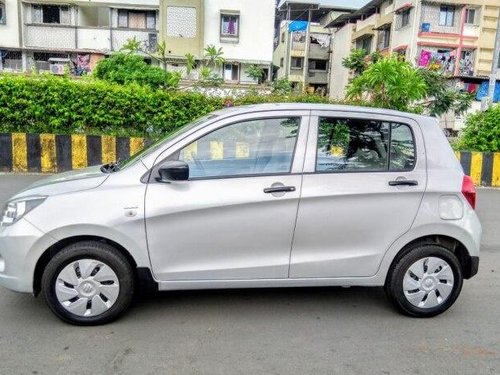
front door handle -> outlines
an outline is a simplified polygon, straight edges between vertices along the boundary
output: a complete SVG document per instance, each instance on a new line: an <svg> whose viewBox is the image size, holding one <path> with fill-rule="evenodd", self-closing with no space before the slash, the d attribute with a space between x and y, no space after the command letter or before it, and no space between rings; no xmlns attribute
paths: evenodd
<svg viewBox="0 0 500 375"><path fill-rule="evenodd" d="M293 192L297 189L293 186L276 186L274 187L269 187L264 189L264 193L269 193L288 192Z"/></svg>
<svg viewBox="0 0 500 375"><path fill-rule="evenodd" d="M389 181L388 185L389 184L391 186L401 186L405 185L410 186L416 186L418 185L418 181L414 180L410 180L402 179L401 180L397 180Z"/></svg>

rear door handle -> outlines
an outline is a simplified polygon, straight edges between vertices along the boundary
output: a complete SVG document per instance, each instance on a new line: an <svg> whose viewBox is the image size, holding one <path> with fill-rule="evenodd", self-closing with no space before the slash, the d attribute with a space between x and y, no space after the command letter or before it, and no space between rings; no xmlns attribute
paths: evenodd
<svg viewBox="0 0 500 375"><path fill-rule="evenodd" d="M275 187L269 187L264 189L264 193L269 193L288 192L293 192L297 189L293 186L277 186Z"/></svg>
<svg viewBox="0 0 500 375"><path fill-rule="evenodd" d="M389 184L391 186L401 186L405 185L410 186L416 186L418 185L418 181L414 180L407 180L403 179L401 180L397 180L389 181L388 185Z"/></svg>

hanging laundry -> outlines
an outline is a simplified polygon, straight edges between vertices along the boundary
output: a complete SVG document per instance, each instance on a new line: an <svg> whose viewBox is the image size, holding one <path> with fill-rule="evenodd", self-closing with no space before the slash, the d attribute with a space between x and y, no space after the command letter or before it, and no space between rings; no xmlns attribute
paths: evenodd
<svg viewBox="0 0 500 375"><path fill-rule="evenodd" d="M331 36L327 34L313 33L311 33L311 43L315 43L319 44L321 48L329 48L330 46L330 44Z"/></svg>
<svg viewBox="0 0 500 375"><path fill-rule="evenodd" d="M432 57L432 53L431 52L426 50L422 50L418 61L418 66L421 67L426 67L428 66L430 62Z"/></svg>
<svg viewBox="0 0 500 375"><path fill-rule="evenodd" d="M299 42L304 43L305 41L305 39L306 33L302 31L297 31L292 33L292 40L295 42Z"/></svg>

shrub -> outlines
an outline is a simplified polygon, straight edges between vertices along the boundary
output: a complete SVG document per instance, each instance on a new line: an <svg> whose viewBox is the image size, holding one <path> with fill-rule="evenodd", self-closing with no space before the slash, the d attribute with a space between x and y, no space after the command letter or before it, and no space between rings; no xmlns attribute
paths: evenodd
<svg viewBox="0 0 500 375"><path fill-rule="evenodd" d="M288 102L329 103L329 98L316 95L281 95L275 94L267 95L251 92L243 96L225 98L205 95L200 93L161 90L135 84L121 85L88 78L76 80L65 77L57 77L48 75L28 76L0 74L0 132L8 133L13 132L69 134L75 133L116 135L121 136L144 136L150 138L155 138L176 129L201 116L229 105L239 105L263 103Z"/></svg>
<svg viewBox="0 0 500 375"><path fill-rule="evenodd" d="M286 95L291 93L292 92L292 88L291 83L285 78L281 78L283 79L278 79L272 82L272 91L274 94L281 95Z"/></svg>
<svg viewBox="0 0 500 375"><path fill-rule="evenodd" d="M18 132L67 134L76 133L143 136L147 135L153 137L173 130L196 118L223 106L223 100L194 93L171 92L163 90L156 90L136 84L120 85L97 80L74 80L60 77L46 76L28 77L24 76L0 75L0 132Z"/></svg>
<svg viewBox="0 0 500 375"><path fill-rule="evenodd" d="M144 85L153 88L160 88L173 89L178 87L181 77L179 73L166 71L160 67L148 65L141 56L133 54L115 53L108 58L100 61L94 70L94 77L107 81L111 83L124 84L136 83L140 85Z"/></svg>
<svg viewBox="0 0 500 375"><path fill-rule="evenodd" d="M484 112L479 112L469 115L459 140L455 146L456 149L463 150L468 150L488 152L500 152L500 104L498 104Z"/></svg>

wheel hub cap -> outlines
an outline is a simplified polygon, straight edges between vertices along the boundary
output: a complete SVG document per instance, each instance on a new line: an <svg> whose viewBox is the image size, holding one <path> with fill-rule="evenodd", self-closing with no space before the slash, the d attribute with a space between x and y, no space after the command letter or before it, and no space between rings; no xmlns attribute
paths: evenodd
<svg viewBox="0 0 500 375"><path fill-rule="evenodd" d="M454 277L452 269L446 261L437 257L427 257L419 260L412 264L407 271L403 279L403 289L406 299L413 305L417 307L426 309L435 307L445 302L453 290L454 284Z"/></svg>
<svg viewBox="0 0 500 375"><path fill-rule="evenodd" d="M55 290L57 298L62 307L73 314L83 317L88 317L100 315L110 309L117 300L119 292L119 282L116 274L111 267L100 261L93 259L80 259L65 266L58 275L56 281Z"/></svg>

